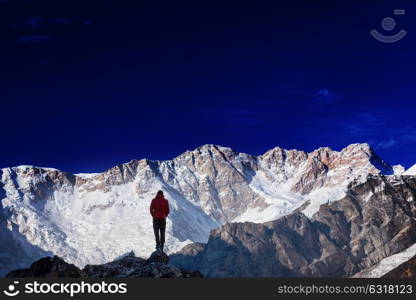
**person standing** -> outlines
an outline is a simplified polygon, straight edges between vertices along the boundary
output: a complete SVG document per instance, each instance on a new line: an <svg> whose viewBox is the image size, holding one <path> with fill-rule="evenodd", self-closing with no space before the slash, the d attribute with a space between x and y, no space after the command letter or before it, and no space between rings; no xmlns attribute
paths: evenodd
<svg viewBox="0 0 416 300"><path fill-rule="evenodd" d="M166 200L164 196L163 191L159 190L156 195L156 196L151 202L150 209L150 213L153 218L153 226L156 243L156 249L163 251L165 241L166 218L169 214L169 205L168 200Z"/></svg>

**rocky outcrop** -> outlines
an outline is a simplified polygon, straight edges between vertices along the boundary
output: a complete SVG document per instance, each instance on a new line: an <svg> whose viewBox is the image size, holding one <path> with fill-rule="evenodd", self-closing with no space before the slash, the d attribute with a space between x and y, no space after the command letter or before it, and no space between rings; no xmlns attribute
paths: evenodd
<svg viewBox="0 0 416 300"><path fill-rule="evenodd" d="M31 264L30 268L24 269L20 269L9 272L5 277L8 278L24 278L28 277L35 278L75 278L86 277L86 273L81 270L74 265L66 263L67 262L56 256L51 257L45 257L38 260Z"/></svg>
<svg viewBox="0 0 416 300"><path fill-rule="evenodd" d="M169 260L168 256L164 253L160 251L155 251L148 260L137 257L132 253L112 262L101 265L87 265L81 270L75 266L67 263L57 256L43 258L33 263L29 268L16 270L7 274L6 277L11 278L22 278L26 277L41 278L132 278L198 278L203 277L201 273L197 271L185 271L168 264Z"/></svg>
<svg viewBox="0 0 416 300"><path fill-rule="evenodd" d="M229 223L211 232L207 245L191 245L171 257L172 263L179 267L197 268L205 275L211 277L348 277L375 264L386 257L402 251L416 242L416 178L407 176L397 177L372 176L364 183L351 186L346 196L340 200L322 205L317 213L310 219L298 212L283 217L275 221L262 224L246 223Z"/></svg>
<svg viewBox="0 0 416 300"><path fill-rule="evenodd" d="M169 260L168 254L167 256L164 252L163 252L159 250L154 252L153 252L149 258L148 258L146 262L149 264L154 263L159 263L168 264Z"/></svg>

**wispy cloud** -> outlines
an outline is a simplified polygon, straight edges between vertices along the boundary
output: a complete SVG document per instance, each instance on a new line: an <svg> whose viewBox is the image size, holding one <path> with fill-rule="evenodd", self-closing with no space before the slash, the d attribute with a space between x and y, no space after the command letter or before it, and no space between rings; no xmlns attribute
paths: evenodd
<svg viewBox="0 0 416 300"><path fill-rule="evenodd" d="M347 134L360 137L371 136L376 135L383 131L381 129L385 122L374 114L370 112L364 112L353 115L344 129Z"/></svg>
<svg viewBox="0 0 416 300"><path fill-rule="evenodd" d="M334 92L326 88L322 88L318 89L306 89L292 90L288 92L288 96L292 98L296 98L296 100L303 100L312 102L316 104L316 103L321 104L326 104L333 103L339 100L339 95L338 95Z"/></svg>
<svg viewBox="0 0 416 300"><path fill-rule="evenodd" d="M11 25L12 28L19 29L32 29L32 30L41 28L44 22L44 18L42 17L30 17L26 18L21 18L15 23Z"/></svg>
<svg viewBox="0 0 416 300"><path fill-rule="evenodd" d="M346 125L344 129L344 130L348 135L353 136L362 136L366 135L370 133L369 131L370 131L369 129L361 126L352 124L353 125Z"/></svg>
<svg viewBox="0 0 416 300"><path fill-rule="evenodd" d="M402 140L407 141L416 141L416 129L410 126L406 126L408 127L404 127L398 130L397 130L396 134L401 137Z"/></svg>
<svg viewBox="0 0 416 300"><path fill-rule="evenodd" d="M19 37L16 40L16 42L24 44L36 44L45 43L51 40L54 36L52 35L27 35Z"/></svg>
<svg viewBox="0 0 416 300"><path fill-rule="evenodd" d="M373 125L383 125L385 122L381 119L377 117L374 113L366 112L362 112L364 113L359 113L354 116L360 121L368 123Z"/></svg>
<svg viewBox="0 0 416 300"><path fill-rule="evenodd" d="M314 100L324 103L331 103L336 102L338 98L337 94L325 88L322 88L315 93Z"/></svg>
<svg viewBox="0 0 416 300"><path fill-rule="evenodd" d="M398 142L395 138L389 138L391 139L381 141L376 144L375 149L387 149L392 148L396 146L397 146Z"/></svg>
<svg viewBox="0 0 416 300"><path fill-rule="evenodd" d="M46 43L55 38L60 36L59 31L62 29L72 29L77 30L81 29L80 25L84 28L92 24L92 21L88 19L77 17L26 17L17 19L15 23L11 24L11 27L16 30L16 34L17 38L15 39L17 43L26 44L37 44ZM54 31L54 35L50 33Z"/></svg>
<svg viewBox="0 0 416 300"><path fill-rule="evenodd" d="M398 127L390 127L384 120L373 113L369 112L356 114L352 117L349 122L344 128L344 132L348 135L363 140L368 141L376 149L388 149L401 146L402 144L407 142L416 141L416 129L410 126Z"/></svg>

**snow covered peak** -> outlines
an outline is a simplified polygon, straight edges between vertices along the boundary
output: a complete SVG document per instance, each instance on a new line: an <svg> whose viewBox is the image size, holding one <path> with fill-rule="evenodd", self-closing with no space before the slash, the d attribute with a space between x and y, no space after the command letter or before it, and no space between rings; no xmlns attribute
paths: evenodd
<svg viewBox="0 0 416 300"><path fill-rule="evenodd" d="M369 157L376 155L374 151L368 143L353 143L355 144L351 144L344 148L339 152L343 153L360 153Z"/></svg>
<svg viewBox="0 0 416 300"><path fill-rule="evenodd" d="M239 153L228 147L224 147L219 145L211 144L207 144L200 146L192 150L188 150L174 158L172 161L176 161L185 160L189 157L192 156L201 156L207 155L211 156L220 153L226 153L230 155L238 155Z"/></svg>
<svg viewBox="0 0 416 300"><path fill-rule="evenodd" d="M416 176L416 164L410 168L403 173L403 175L407 175Z"/></svg>
<svg viewBox="0 0 416 300"><path fill-rule="evenodd" d="M312 152L311 153L311 154L315 153L330 152L336 152L329 147L319 147L319 148L315 150Z"/></svg>
<svg viewBox="0 0 416 300"><path fill-rule="evenodd" d="M32 165L18 165L20 166L10 167L15 171L19 170L26 171L32 169L36 169L48 171L59 171L59 170L55 168L45 167L40 167Z"/></svg>
<svg viewBox="0 0 416 300"><path fill-rule="evenodd" d="M372 150L371 146L367 143L354 143L349 145L340 151L345 151L360 150L368 153L372 152Z"/></svg>
<svg viewBox="0 0 416 300"><path fill-rule="evenodd" d="M191 152L199 151L203 152L208 151L213 151L230 152L235 152L234 150L228 147L220 146L221 145L210 144L206 144L197 148L193 151Z"/></svg>
<svg viewBox="0 0 416 300"><path fill-rule="evenodd" d="M365 163L365 164L369 163L372 167L380 173L386 175L393 175L394 173L393 167L380 158L371 147L368 143L359 143L355 144L352 144L341 150L341 152L346 159L351 161L356 162L360 161Z"/></svg>

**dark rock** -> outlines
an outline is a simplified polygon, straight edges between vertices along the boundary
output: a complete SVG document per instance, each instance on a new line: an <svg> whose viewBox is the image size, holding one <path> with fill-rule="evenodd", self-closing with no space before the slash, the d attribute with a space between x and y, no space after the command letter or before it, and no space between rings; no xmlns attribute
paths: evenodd
<svg viewBox="0 0 416 300"><path fill-rule="evenodd" d="M191 243L182 248L180 251L170 256L170 260L171 264L182 269L186 269L189 265L195 265L195 262L191 262L192 260L196 258L198 254L204 250L206 244L200 243Z"/></svg>
<svg viewBox="0 0 416 300"><path fill-rule="evenodd" d="M184 278L202 278L204 277L202 273L198 271L182 271L182 273L184 276Z"/></svg>
<svg viewBox="0 0 416 300"><path fill-rule="evenodd" d="M14 278L33 277L40 278L76 278L85 277L85 273L78 268L74 265L66 263L67 262L56 256L51 257L46 257L42 258L35 262L27 269L21 269L12 271L8 273L5 277Z"/></svg>
<svg viewBox="0 0 416 300"><path fill-rule="evenodd" d="M153 252L147 261L147 263L155 263L155 262L159 263L168 264L169 260L169 257L162 251L158 250Z"/></svg>
<svg viewBox="0 0 416 300"><path fill-rule="evenodd" d="M33 277L51 277L62 278L60 277L73 278L83 277L92 278L198 278L203 277L202 273L195 271L188 271L182 270L174 266L168 265L169 257L161 251L157 251L152 254L148 260L134 256L134 253L130 253L112 262L100 265L86 265L82 271L75 266L67 263L57 256L43 258L35 262L27 269L16 270L9 273L5 276L10 278Z"/></svg>
<svg viewBox="0 0 416 300"><path fill-rule="evenodd" d="M140 278L144 277L145 278L149 277L152 278L183 278L185 277L181 270L173 266L170 266L162 263L156 262L152 262L137 270L129 275L128 277Z"/></svg>
<svg viewBox="0 0 416 300"><path fill-rule="evenodd" d="M190 271L182 270L174 266L168 264L169 258L164 252L155 250L147 260L136 257L132 254L123 257L115 261L106 264L93 266L89 265L86 266L83 271L87 274L88 277L101 278L181 278L196 278L203 277L201 272L195 271Z"/></svg>
<svg viewBox="0 0 416 300"><path fill-rule="evenodd" d="M122 278L127 276L135 270L142 268L146 265L146 260L142 258L135 257L134 253L129 253L129 254L112 262L100 265L86 265L83 270L87 275L87 277L94 278Z"/></svg>

